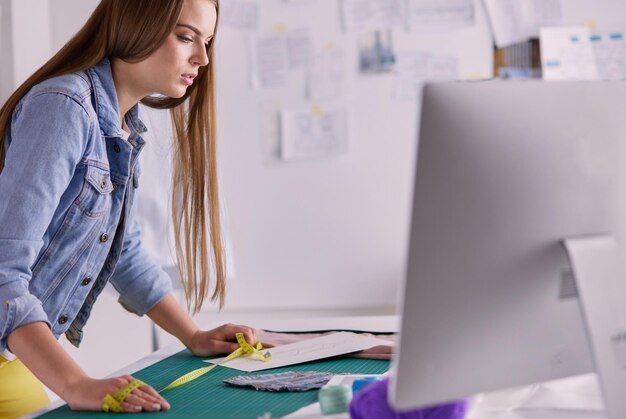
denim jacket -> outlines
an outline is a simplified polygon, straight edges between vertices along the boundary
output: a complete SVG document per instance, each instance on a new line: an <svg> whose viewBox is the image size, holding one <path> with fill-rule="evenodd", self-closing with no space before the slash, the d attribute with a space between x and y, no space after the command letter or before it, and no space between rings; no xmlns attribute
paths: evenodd
<svg viewBox="0 0 626 419"><path fill-rule="evenodd" d="M120 303L128 310L141 316L154 307L171 289L170 279L148 256L142 248L140 231L132 202L138 185L138 154L145 143L140 134L147 130L138 117L138 106L134 106L126 115L126 122L131 131L130 137L125 141L120 125L119 109L109 59L104 60L84 72L54 77L33 87L14 109L9 130L5 139L6 150L5 165L0 177L0 352L7 350L7 337L15 329L28 323L47 322L56 338L65 333L69 341L78 346L82 338L82 331L96 298L109 280L120 294Z"/></svg>

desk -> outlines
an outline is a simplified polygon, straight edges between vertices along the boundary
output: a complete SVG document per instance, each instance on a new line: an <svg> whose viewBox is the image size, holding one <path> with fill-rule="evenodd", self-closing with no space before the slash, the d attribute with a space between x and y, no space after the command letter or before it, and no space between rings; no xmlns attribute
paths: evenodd
<svg viewBox="0 0 626 419"><path fill-rule="evenodd" d="M474 396L472 400L472 406L466 419L606 419L596 374L586 374L578 376L512 389L503 390Z"/></svg>
<svg viewBox="0 0 626 419"><path fill-rule="evenodd" d="M518 388L477 395L473 397L470 411L466 419L606 419L603 411L598 383L594 374L588 374L583 376L575 377ZM388 332L396 330L397 318L393 316L378 316L374 317L356 316L357 317L325 318L296 318L295 322L279 317L273 319L267 317L258 322L248 322L244 317L236 320L256 327L281 331L291 330L298 331L333 329L367 330L372 329L378 332ZM142 369L153 366L184 349L180 343L172 343L166 347L116 372L111 375L131 374ZM35 417L63 405L62 401L58 401L30 416ZM72 412L72 417L84 417L96 415L79 412ZM316 398L316 392L308 392L309 402L313 403ZM379 366L369 373L382 372ZM218 324L202 324L208 328ZM366 327L368 323L374 326L370 328ZM292 406L292 410L296 410L298 406ZM232 372L234 376L240 372ZM158 417L166 417L160 413Z"/></svg>
<svg viewBox="0 0 626 419"><path fill-rule="evenodd" d="M174 388L163 393L171 405L171 411L158 413L158 418L205 418L209 417L220 418L256 418L271 412L272 417L282 417L304 406L314 403L317 399L317 391L295 392L275 392L257 391L253 389L234 387L223 384L222 380L241 374L250 374L228 368L219 366L210 372L180 387ZM186 350L177 353L133 374L136 377L159 389L164 387L174 379L185 373L207 365L200 358L194 357ZM303 364L262 371L261 373L288 371L326 371L338 373L381 374L387 371L390 361L341 358L333 358ZM44 418L66 418L70 413L73 418L90 418L101 415L100 413L82 412L72 412L65 406L43 415Z"/></svg>
<svg viewBox="0 0 626 419"><path fill-rule="evenodd" d="M317 400L317 392L280 393L264 392L227 386L221 383L224 379L246 373L218 366L215 370L181 387L169 390L163 394L171 404L172 410L157 414L161 418L217 417L222 418L232 417L255 418L261 416L270 411L276 417L284 416ZM111 375L131 374L158 389L162 388L174 379L188 372L208 365L201 358L193 357L180 343L176 342ZM388 371L390 361L341 358L333 358L278 369L262 371L262 373L295 370L327 371L336 373L381 374ZM361 329L350 317L334 322L328 318L315 320L300 321L300 328L290 327L287 321L270 321L266 319L259 323L245 322L257 327L285 330L297 329L300 331L338 328ZM42 416L46 418L67 417L82 418L101 417L100 412L72 412L59 401L37 412L29 417ZM375 328L379 331L389 331L388 327L379 325ZM202 326L209 328L214 326L210 324Z"/></svg>

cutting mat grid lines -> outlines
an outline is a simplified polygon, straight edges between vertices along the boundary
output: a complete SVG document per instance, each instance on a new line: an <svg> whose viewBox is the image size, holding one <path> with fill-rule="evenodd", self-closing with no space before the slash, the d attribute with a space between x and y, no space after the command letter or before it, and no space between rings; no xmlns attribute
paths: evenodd
<svg viewBox="0 0 626 419"><path fill-rule="evenodd" d="M382 374L389 369L389 361L336 357L327 359L252 373L247 373L219 366L207 374L178 388L168 390L162 394L171 403L171 410L149 415L162 418L256 418L268 412L274 417L284 416L317 401L317 391L312 391L293 393L276 393L229 386L223 383L224 379L243 374L250 375L289 371L324 371L336 373L367 374ZM159 389L163 388L177 377L196 369L206 366L202 358L193 357L186 349L132 375ZM102 417L103 412L73 412L66 405L44 415L45 418L85 418ZM132 416L129 414L115 414L116 418L123 416Z"/></svg>

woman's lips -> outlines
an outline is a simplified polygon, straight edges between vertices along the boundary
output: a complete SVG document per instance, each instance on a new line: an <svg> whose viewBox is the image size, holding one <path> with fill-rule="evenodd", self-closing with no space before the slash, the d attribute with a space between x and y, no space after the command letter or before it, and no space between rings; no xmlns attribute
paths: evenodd
<svg viewBox="0 0 626 419"><path fill-rule="evenodd" d="M184 83L188 86L192 85L193 83L193 81L196 76L195 74L182 74L181 77Z"/></svg>

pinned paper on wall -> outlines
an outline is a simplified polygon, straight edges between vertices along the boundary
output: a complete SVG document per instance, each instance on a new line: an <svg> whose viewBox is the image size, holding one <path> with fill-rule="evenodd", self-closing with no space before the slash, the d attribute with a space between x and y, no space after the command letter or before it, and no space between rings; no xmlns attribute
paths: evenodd
<svg viewBox="0 0 626 419"><path fill-rule="evenodd" d="M323 107L314 104L311 108L283 110L280 115L281 123L281 158L286 160L332 156L346 153L348 149L348 112L346 107L341 105L334 105Z"/></svg>
<svg viewBox="0 0 626 419"><path fill-rule="evenodd" d="M310 30L306 28L288 30L281 24L276 24L274 33L263 35L250 36L250 51L252 66L252 81L253 87L281 87L285 85L288 70L295 68L307 68L311 62L312 44Z"/></svg>
<svg viewBox="0 0 626 419"><path fill-rule="evenodd" d="M542 70L544 80L619 80L626 79L626 44L625 33L621 31L603 32L593 32L589 27L553 27L555 28L542 28L540 41L542 46L541 50Z"/></svg>
<svg viewBox="0 0 626 419"><path fill-rule="evenodd" d="M392 30L378 30L367 33L363 33L359 34L359 72L362 74L375 74L386 73L392 70L395 63L395 56L392 38Z"/></svg>
<svg viewBox="0 0 626 419"><path fill-rule="evenodd" d="M562 6L562 0L484 0L494 38L494 41L497 47L503 47L515 43L525 41L531 38L539 36L539 28L546 26L556 26L562 23L563 19Z"/></svg>
<svg viewBox="0 0 626 419"><path fill-rule="evenodd" d="M301 29L295 29L284 32L285 39L290 68L306 67L310 64L312 52L312 43L310 30L306 27Z"/></svg>
<svg viewBox="0 0 626 419"><path fill-rule="evenodd" d="M343 50L335 46L329 44L320 52L314 56L308 74L308 95L310 100L321 100L336 99L342 94L345 81L345 55Z"/></svg>
<svg viewBox="0 0 626 419"><path fill-rule="evenodd" d="M408 26L412 29L419 29L441 27L447 29L457 27L465 27L474 25L475 21L475 11L474 0L408 0Z"/></svg>
<svg viewBox="0 0 626 419"><path fill-rule="evenodd" d="M623 31L614 31L612 32L607 32L592 34L590 40L593 46L598 74L599 80L622 80L626 79L626 33Z"/></svg>
<svg viewBox="0 0 626 419"><path fill-rule="evenodd" d="M403 26L404 6L403 0L342 0L340 3L341 10L340 10L343 21L343 27L346 32L360 32L378 29L383 29Z"/></svg>
<svg viewBox="0 0 626 419"><path fill-rule="evenodd" d="M553 28L543 28L540 35L542 70L542 75L545 80L594 80L598 78L593 47L589 39L591 32L587 27L557 27Z"/></svg>
<svg viewBox="0 0 626 419"><path fill-rule="evenodd" d="M287 72L289 63L288 54L283 34L277 33L273 34L253 36L250 39L250 47L252 78L252 84L254 88L265 87L283 87L286 83Z"/></svg>
<svg viewBox="0 0 626 419"><path fill-rule="evenodd" d="M424 52L401 52L397 54L397 62L395 70L396 76L394 93L395 99L418 99L421 87L425 82L432 81L439 81L454 80L458 78L458 56L447 54L436 54Z"/></svg>
<svg viewBox="0 0 626 419"><path fill-rule="evenodd" d="M220 25L227 26L243 30L257 31L259 27L260 15L260 6L257 1L245 0L229 0L220 3Z"/></svg>

